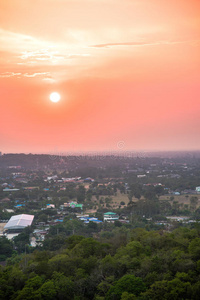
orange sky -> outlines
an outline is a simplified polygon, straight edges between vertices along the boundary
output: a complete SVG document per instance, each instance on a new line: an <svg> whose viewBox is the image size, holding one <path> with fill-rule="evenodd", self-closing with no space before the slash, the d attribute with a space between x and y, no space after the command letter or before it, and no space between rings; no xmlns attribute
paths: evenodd
<svg viewBox="0 0 200 300"><path fill-rule="evenodd" d="M123 151L134 150L200 150L200 0L122 0L0 0L0 94L1 108L0 125L0 152L24 152L43 153L81 151L122 151L118 144L123 142ZM61 101L57 103L50 102L49 95L53 90L61 93Z"/></svg>

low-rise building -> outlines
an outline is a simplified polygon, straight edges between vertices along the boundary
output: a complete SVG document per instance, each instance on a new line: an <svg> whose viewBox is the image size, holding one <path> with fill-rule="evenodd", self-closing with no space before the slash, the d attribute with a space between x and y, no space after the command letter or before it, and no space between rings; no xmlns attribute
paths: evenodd
<svg viewBox="0 0 200 300"><path fill-rule="evenodd" d="M28 227L26 226L31 226L34 218L34 215L22 214L18 215L16 215L11 217L9 221L8 221L4 227L5 232L6 230L6 235L8 239L10 239L16 236L22 232L24 228Z"/></svg>
<svg viewBox="0 0 200 300"><path fill-rule="evenodd" d="M53 204L47 204L46 208L53 208L54 210L55 206L54 204Z"/></svg>
<svg viewBox="0 0 200 300"><path fill-rule="evenodd" d="M106 212L108 213L104 213L104 222L107 221L108 222L115 221L119 219L119 217L116 213L110 212Z"/></svg>
<svg viewBox="0 0 200 300"><path fill-rule="evenodd" d="M196 187L196 192L199 193L200 193L200 186Z"/></svg>

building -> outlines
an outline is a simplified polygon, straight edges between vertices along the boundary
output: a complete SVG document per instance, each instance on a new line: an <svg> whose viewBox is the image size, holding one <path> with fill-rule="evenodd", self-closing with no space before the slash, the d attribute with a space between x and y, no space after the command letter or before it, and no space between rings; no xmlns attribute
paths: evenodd
<svg viewBox="0 0 200 300"><path fill-rule="evenodd" d="M93 217L82 216L81 218L81 216L77 216L78 219L82 221L86 224L88 224L90 222L98 223L102 223L102 221L97 218Z"/></svg>
<svg viewBox="0 0 200 300"><path fill-rule="evenodd" d="M48 230L40 230L36 229L37 230L34 230L32 238L31 236L31 241L30 243L32 247L36 247L38 245L42 246L43 245L42 243L45 239L45 237L48 232Z"/></svg>
<svg viewBox="0 0 200 300"><path fill-rule="evenodd" d="M11 231L15 231L19 232L23 230L25 227L30 226L31 226L34 218L34 215L20 214L21 215L16 215L11 217L7 224L4 226L4 230Z"/></svg>
<svg viewBox="0 0 200 300"><path fill-rule="evenodd" d="M64 203L64 206L63 207L78 208L83 209L83 204L78 204L75 200L74 202Z"/></svg>
<svg viewBox="0 0 200 300"><path fill-rule="evenodd" d="M10 198L7 197L2 199L1 198L0 202L10 202Z"/></svg>
<svg viewBox="0 0 200 300"><path fill-rule="evenodd" d="M10 189L11 188L7 188L3 189L3 192L12 192L19 191L19 189L14 189L16 188Z"/></svg>
<svg viewBox="0 0 200 300"><path fill-rule="evenodd" d="M196 187L196 192L199 193L200 193L200 186Z"/></svg>
<svg viewBox="0 0 200 300"><path fill-rule="evenodd" d="M105 221L109 222L119 220L119 216L115 213L111 212L106 212L108 213L104 213L104 223Z"/></svg>
<svg viewBox="0 0 200 300"><path fill-rule="evenodd" d="M54 204L53 204L47 204L46 208L53 208L54 210L55 206Z"/></svg>

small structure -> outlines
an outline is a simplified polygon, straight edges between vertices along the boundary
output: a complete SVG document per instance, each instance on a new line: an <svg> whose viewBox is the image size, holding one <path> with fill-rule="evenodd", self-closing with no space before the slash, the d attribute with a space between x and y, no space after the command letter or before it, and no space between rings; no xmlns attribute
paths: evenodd
<svg viewBox="0 0 200 300"><path fill-rule="evenodd" d="M110 212L106 212L108 213L104 213L104 222L107 221L108 222L115 221L119 219L119 217L116 213Z"/></svg>
<svg viewBox="0 0 200 300"><path fill-rule="evenodd" d="M7 197L2 199L1 198L0 202L9 202L10 200L11 199Z"/></svg>
<svg viewBox="0 0 200 300"><path fill-rule="evenodd" d="M14 210L12 209L8 209L5 208L4 207L3 212L14 213Z"/></svg>
<svg viewBox="0 0 200 300"><path fill-rule="evenodd" d="M72 208L75 208L77 204L77 202L70 202L69 206Z"/></svg>
<svg viewBox="0 0 200 300"><path fill-rule="evenodd" d="M90 222L98 223L102 223L102 221L97 218L93 217L89 217L86 215L84 216L77 216L78 219L82 221L86 224L88 224Z"/></svg>
<svg viewBox="0 0 200 300"><path fill-rule="evenodd" d="M84 182L94 182L96 180L92 179L94 178L88 177L84 179Z"/></svg>
<svg viewBox="0 0 200 300"><path fill-rule="evenodd" d="M199 193L200 193L200 186L196 187L196 192Z"/></svg>
<svg viewBox="0 0 200 300"><path fill-rule="evenodd" d="M12 192L19 191L19 189L13 188L14 189L9 188L5 188L4 190L3 188L3 192Z"/></svg>
<svg viewBox="0 0 200 300"><path fill-rule="evenodd" d="M75 208L81 208L82 209L83 208L83 204L77 204L76 203Z"/></svg>
<svg viewBox="0 0 200 300"><path fill-rule="evenodd" d="M185 221L189 220L189 217L187 216L167 216L166 218L171 221L181 222L185 222Z"/></svg>
<svg viewBox="0 0 200 300"><path fill-rule="evenodd" d="M18 204L14 206L16 208L20 208L26 205L24 204Z"/></svg>
<svg viewBox="0 0 200 300"><path fill-rule="evenodd" d="M54 204L53 204L47 204L46 208L53 208L54 210L55 206Z"/></svg>
<svg viewBox="0 0 200 300"><path fill-rule="evenodd" d="M64 203L64 207L77 208L83 209L83 204L79 204L75 201L67 203Z"/></svg>

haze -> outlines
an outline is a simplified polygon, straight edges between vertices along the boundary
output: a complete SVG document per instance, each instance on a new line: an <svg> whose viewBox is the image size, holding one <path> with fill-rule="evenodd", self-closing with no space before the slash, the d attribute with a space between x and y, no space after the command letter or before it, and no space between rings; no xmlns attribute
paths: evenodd
<svg viewBox="0 0 200 300"><path fill-rule="evenodd" d="M42 0L8 0L0 2L0 96L1 106L0 129L1 152L52 152L55 148L59 151L98 151L121 150L119 145L123 145L123 150L199 150L200 106L200 2L181 0L150 0L105 0ZM55 91L61 95L61 101L55 104L49 101L49 95Z"/></svg>

